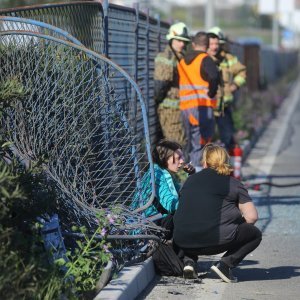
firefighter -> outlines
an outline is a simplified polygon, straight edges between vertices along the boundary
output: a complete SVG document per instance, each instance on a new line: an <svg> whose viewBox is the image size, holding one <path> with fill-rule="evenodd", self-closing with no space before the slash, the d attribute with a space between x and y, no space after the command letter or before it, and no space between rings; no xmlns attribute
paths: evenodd
<svg viewBox="0 0 300 300"><path fill-rule="evenodd" d="M205 32L198 32L195 36L192 44L193 48L180 62L178 66L180 93L180 109L182 113L183 121L188 143L187 148L191 162L195 167L197 172L201 170L200 160L201 158L201 149L206 143L211 142L214 132L215 124L213 110L216 104L215 96L218 88L219 81L218 70L213 60L206 52L208 44L208 37Z"/></svg>
<svg viewBox="0 0 300 300"><path fill-rule="evenodd" d="M175 141L181 145L185 145L185 136L179 108L179 87L177 67L177 63L183 56L186 45L190 40L187 27L183 22L172 24L166 37L169 42L164 51L158 54L155 59L154 82L155 99L158 106L158 115L161 128L164 138Z"/></svg>
<svg viewBox="0 0 300 300"><path fill-rule="evenodd" d="M221 83L217 95L217 100L218 100L216 108L214 112L217 126L221 142L222 142L227 150L231 151L234 147L236 143L234 138L235 130L232 114L234 94L238 89L246 83L246 68L238 59L238 58L227 51L225 45L226 41L223 33L219 27L213 27L208 31L209 41L208 53L215 61L221 73Z"/></svg>

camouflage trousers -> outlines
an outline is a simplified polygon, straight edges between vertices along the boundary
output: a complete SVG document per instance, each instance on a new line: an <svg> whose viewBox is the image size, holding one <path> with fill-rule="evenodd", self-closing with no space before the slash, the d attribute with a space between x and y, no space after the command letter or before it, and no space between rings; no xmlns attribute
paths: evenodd
<svg viewBox="0 0 300 300"><path fill-rule="evenodd" d="M164 138L177 142L184 147L186 143L185 135L182 120L181 112L179 108L175 108L159 107L158 110L158 114L159 120Z"/></svg>

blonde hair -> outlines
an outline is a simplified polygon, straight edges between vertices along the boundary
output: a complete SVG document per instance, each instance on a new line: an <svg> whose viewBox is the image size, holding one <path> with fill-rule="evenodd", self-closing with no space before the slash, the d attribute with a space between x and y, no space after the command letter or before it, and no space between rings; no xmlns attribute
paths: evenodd
<svg viewBox="0 0 300 300"><path fill-rule="evenodd" d="M218 174L223 175L230 175L230 174L233 170L229 162L229 155L226 150L222 147L216 144L215 144L210 143L205 145L202 151L202 158L201 163L207 165L207 167L211 168L217 171Z"/></svg>

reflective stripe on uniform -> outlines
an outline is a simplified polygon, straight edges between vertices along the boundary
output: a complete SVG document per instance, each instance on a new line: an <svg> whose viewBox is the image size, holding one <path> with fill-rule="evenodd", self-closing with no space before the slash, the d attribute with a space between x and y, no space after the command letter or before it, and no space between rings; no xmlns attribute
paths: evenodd
<svg viewBox="0 0 300 300"><path fill-rule="evenodd" d="M232 102L234 98L233 95L224 95L223 99L225 103L228 102Z"/></svg>
<svg viewBox="0 0 300 300"><path fill-rule="evenodd" d="M182 84L181 86L180 84L180 89L185 90L195 90L195 89L199 90L204 89L202 90L207 90L209 89L205 86L201 85L195 85L189 84L191 85L186 84Z"/></svg>
<svg viewBox="0 0 300 300"><path fill-rule="evenodd" d="M222 68L226 67L224 68L230 67L237 63L238 62L237 57L233 57L229 59L227 59L227 60L220 63L220 67Z"/></svg>
<svg viewBox="0 0 300 300"><path fill-rule="evenodd" d="M235 83L239 86L240 86L246 83L246 81L244 77L239 75L238 75L234 77L234 83Z"/></svg>
<svg viewBox="0 0 300 300"><path fill-rule="evenodd" d="M211 98L206 99L202 99L196 98L198 99L192 99L180 101L180 109L183 110L184 110L200 106L208 107L212 107L215 108L216 106L216 99L209 99Z"/></svg>
<svg viewBox="0 0 300 300"><path fill-rule="evenodd" d="M182 101L183 101L195 99L200 98L204 100L210 100L212 99L208 97L207 94L203 93L199 94L201 93L198 93L196 94L189 95L183 96L179 99Z"/></svg>
<svg viewBox="0 0 300 300"><path fill-rule="evenodd" d="M160 105L161 107L172 108L179 108L179 99L165 98Z"/></svg>
<svg viewBox="0 0 300 300"><path fill-rule="evenodd" d="M179 75L179 86L180 104L179 106L181 110L185 110L191 108L199 106L214 107L216 106L216 100L211 98L207 95L209 88L209 83L201 77L200 71L203 59L208 56L206 53L200 53L193 61L191 64L187 65L183 58L179 63L177 67Z"/></svg>

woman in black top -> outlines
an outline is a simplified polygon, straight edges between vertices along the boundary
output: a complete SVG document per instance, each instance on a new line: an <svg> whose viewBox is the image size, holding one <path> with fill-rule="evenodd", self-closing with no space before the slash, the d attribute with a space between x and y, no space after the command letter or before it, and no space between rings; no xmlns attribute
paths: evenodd
<svg viewBox="0 0 300 300"><path fill-rule="evenodd" d="M174 217L174 244L184 251L184 276L187 278L196 278L195 265L198 255L211 255L226 252L218 263L210 268L226 282L232 282L231 269L237 266L245 256L255 249L261 243L261 231L253 225L258 219L257 211L246 189L242 183L236 179L230 176L232 170L229 164L229 156L225 149L215 144L207 144L203 149L202 163L203 167L202 171L189 177L182 188L180 195L179 205Z"/></svg>

